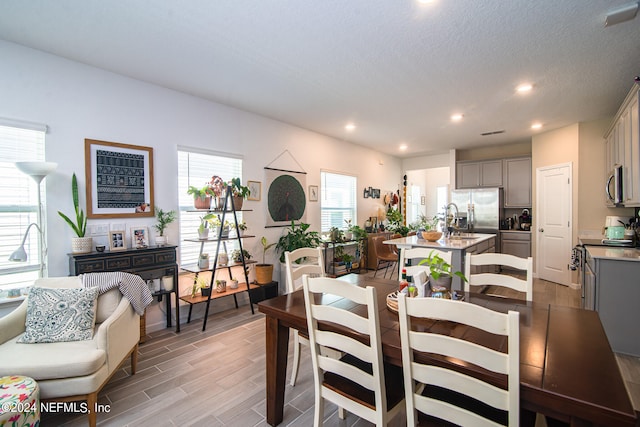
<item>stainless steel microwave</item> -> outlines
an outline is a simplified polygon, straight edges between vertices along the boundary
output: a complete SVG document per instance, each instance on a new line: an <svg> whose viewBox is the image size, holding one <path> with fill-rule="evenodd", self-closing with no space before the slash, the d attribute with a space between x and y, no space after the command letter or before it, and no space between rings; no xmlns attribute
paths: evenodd
<svg viewBox="0 0 640 427"><path fill-rule="evenodd" d="M616 164L613 169L608 176L605 188L607 198L609 202L614 205L621 205L624 201L623 194L624 196L623 187L623 166Z"/></svg>

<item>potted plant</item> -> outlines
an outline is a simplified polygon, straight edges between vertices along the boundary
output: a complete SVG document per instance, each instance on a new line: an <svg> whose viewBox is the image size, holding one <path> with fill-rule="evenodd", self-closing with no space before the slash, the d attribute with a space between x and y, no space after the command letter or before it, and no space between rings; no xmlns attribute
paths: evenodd
<svg viewBox="0 0 640 427"><path fill-rule="evenodd" d="M429 280L432 290L440 292L444 290L450 290L451 288L452 276L454 275L460 278L464 282L468 281L462 272L458 271L454 272L451 271L451 265L436 253L433 250L426 259L420 260L419 265L427 265L430 271L430 275Z"/></svg>
<svg viewBox="0 0 640 427"><path fill-rule="evenodd" d="M222 293L226 292L226 280L222 279L218 280L216 280L216 292L218 293Z"/></svg>
<svg viewBox="0 0 640 427"><path fill-rule="evenodd" d="M263 236L260 241L262 245L263 249L263 256L261 264L256 264L255 271L256 269L256 280L258 284L268 284L272 282L273 272L273 264L266 264L266 252L277 243L268 243L266 237Z"/></svg>
<svg viewBox="0 0 640 427"><path fill-rule="evenodd" d="M353 256L347 253L344 253L342 257L342 261L343 261L347 270L347 271L351 271L354 258Z"/></svg>
<svg viewBox="0 0 640 427"><path fill-rule="evenodd" d="M242 258L241 253L239 249L236 249L231 252L231 256L232 260L236 263L240 263L242 262ZM243 256L245 261L249 260L251 257L250 253L246 250L244 249L242 250L242 254Z"/></svg>
<svg viewBox="0 0 640 427"><path fill-rule="evenodd" d="M214 200L214 209L221 209L224 207L223 203L223 199L227 187L227 183L220 177L216 175L214 175L211 180L209 184L212 189L213 193Z"/></svg>
<svg viewBox="0 0 640 427"><path fill-rule="evenodd" d="M368 234L366 230L357 225L350 226L353 235L352 238L358 242L355 259L354 261L359 264L361 256L364 252L364 246L368 236Z"/></svg>
<svg viewBox="0 0 640 427"><path fill-rule="evenodd" d="M209 267L209 254L207 253L202 253L199 255L198 264L198 268L201 269L208 269Z"/></svg>
<svg viewBox="0 0 640 427"><path fill-rule="evenodd" d="M239 281L234 277L233 276L230 280L230 286L229 284L230 289L237 289L239 286Z"/></svg>
<svg viewBox="0 0 640 427"><path fill-rule="evenodd" d="M238 177L232 178L231 182L231 186L233 199L233 203L236 211L242 209L244 199L250 195L250 191L248 187L241 185L241 179Z"/></svg>
<svg viewBox="0 0 640 427"><path fill-rule="evenodd" d="M238 228L238 237L242 237L244 233L247 229L248 227L245 221L243 219L241 222L237 224Z"/></svg>
<svg viewBox="0 0 640 427"><path fill-rule="evenodd" d="M156 237L156 245L163 245L167 244L167 237L163 234L169 224L175 221L176 217L176 211L172 210L166 212L157 206L155 206L155 213L158 223L153 226L159 234Z"/></svg>
<svg viewBox="0 0 640 427"><path fill-rule="evenodd" d="M310 224L300 223L297 227L292 219L291 225L284 235L280 237L275 248L281 252L280 258L280 262L284 263L284 253L287 251L292 251L299 248L308 247L317 247L322 243L318 232L314 231L308 231Z"/></svg>
<svg viewBox="0 0 640 427"><path fill-rule="evenodd" d="M330 239L332 242L336 242L338 243L343 241L344 239L343 231L339 229L336 227L331 227L329 233Z"/></svg>
<svg viewBox="0 0 640 427"><path fill-rule="evenodd" d="M199 239L203 240L207 240L209 231L208 225L211 224L213 219L218 217L215 215L211 213L209 213L205 215L200 217L200 224L198 228L198 231Z"/></svg>
<svg viewBox="0 0 640 427"><path fill-rule="evenodd" d="M79 206L79 200L77 179L75 172L72 177L72 196L76 218L75 224L70 218L60 211L58 213L72 229L77 237L72 238L72 253L87 253L92 252L93 242L92 237L85 237L87 222L87 218L84 214L84 212Z"/></svg>
<svg viewBox="0 0 640 427"><path fill-rule="evenodd" d="M214 194L213 188L208 183L204 187L200 188L193 186L189 186L187 193L194 197L194 207L197 209L210 209L211 205L211 201Z"/></svg>

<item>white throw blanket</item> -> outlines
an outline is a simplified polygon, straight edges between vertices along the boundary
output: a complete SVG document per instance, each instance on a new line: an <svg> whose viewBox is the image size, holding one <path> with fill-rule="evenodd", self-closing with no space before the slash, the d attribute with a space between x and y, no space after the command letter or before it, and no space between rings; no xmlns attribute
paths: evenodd
<svg viewBox="0 0 640 427"><path fill-rule="evenodd" d="M102 294L112 289L117 287L123 295L127 298L138 315L142 316L146 307L152 302L153 297L146 283L140 276L133 274L121 272L104 272L100 273L89 273L81 275L84 288L99 286L99 294Z"/></svg>

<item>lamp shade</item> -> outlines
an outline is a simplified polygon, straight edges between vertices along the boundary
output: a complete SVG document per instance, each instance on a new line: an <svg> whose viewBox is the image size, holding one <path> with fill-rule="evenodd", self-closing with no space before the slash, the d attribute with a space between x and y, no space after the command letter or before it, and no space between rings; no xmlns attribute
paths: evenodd
<svg viewBox="0 0 640 427"><path fill-rule="evenodd" d="M27 260L27 254L25 250L23 245L22 245L12 253L9 258L10 261L19 262L26 262Z"/></svg>
<svg viewBox="0 0 640 427"><path fill-rule="evenodd" d="M58 164L54 162L28 161L26 162L16 162L15 164L18 169L22 172L32 177L35 181L39 183L45 177L52 172L57 168Z"/></svg>

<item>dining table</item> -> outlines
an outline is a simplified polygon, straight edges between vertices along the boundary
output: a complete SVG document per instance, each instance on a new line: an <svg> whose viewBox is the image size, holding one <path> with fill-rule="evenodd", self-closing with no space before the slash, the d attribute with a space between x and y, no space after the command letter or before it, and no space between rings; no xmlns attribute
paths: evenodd
<svg viewBox="0 0 640 427"><path fill-rule="evenodd" d="M636 426L637 419L621 373L597 312L583 309L470 293L464 295L463 303L472 303L500 312L514 310L519 313L520 331L520 403L522 424L529 424L538 412L556 422L566 423L572 426ZM283 413L290 327L304 334L308 333L303 291L298 290L258 303L258 309L265 315L266 343L266 421L274 427L283 421ZM376 288L383 356L386 363L402 366L398 313L387 305L387 296L397 290L398 282L394 280L368 277L362 274L349 274L338 278L348 286L372 286ZM432 319L421 326L434 332L473 340L499 350L505 348L507 342L498 340L474 328ZM506 379L483 371L479 368L450 359L433 359L433 363L454 368L504 386ZM322 295L323 302L349 308L354 311L360 310L357 305L332 295ZM428 359L436 356L424 354L413 356ZM325 324L320 327L332 329L332 324Z"/></svg>

